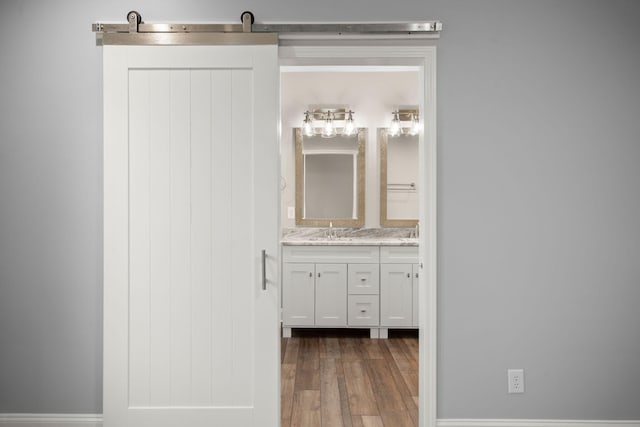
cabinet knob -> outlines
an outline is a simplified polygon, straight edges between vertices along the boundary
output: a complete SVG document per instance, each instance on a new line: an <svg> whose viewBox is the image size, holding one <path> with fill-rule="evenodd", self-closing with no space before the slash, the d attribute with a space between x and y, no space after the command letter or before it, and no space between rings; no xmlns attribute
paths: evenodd
<svg viewBox="0 0 640 427"><path fill-rule="evenodd" d="M318 271L317 276L317 277L321 277L321 275Z"/></svg>
<svg viewBox="0 0 640 427"><path fill-rule="evenodd" d="M418 278L419 277L418 273L415 273L415 278Z"/></svg>
<svg viewBox="0 0 640 427"><path fill-rule="evenodd" d="M311 272L309 272L309 277L313 277L313 273Z"/></svg>
<svg viewBox="0 0 640 427"><path fill-rule="evenodd" d="M411 276L411 274L409 273L407 273L407 278L410 278Z"/></svg>

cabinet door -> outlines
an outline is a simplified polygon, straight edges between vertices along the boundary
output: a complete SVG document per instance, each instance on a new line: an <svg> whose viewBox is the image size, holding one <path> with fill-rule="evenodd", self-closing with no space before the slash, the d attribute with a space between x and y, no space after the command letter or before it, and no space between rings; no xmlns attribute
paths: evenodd
<svg viewBox="0 0 640 427"><path fill-rule="evenodd" d="M313 263L284 263L283 274L283 321L285 326L310 326L314 325L314 309L315 279L314 277L315 267Z"/></svg>
<svg viewBox="0 0 640 427"><path fill-rule="evenodd" d="M413 301L413 326L419 327L419 296L420 268L419 264L413 264L413 293L412 297Z"/></svg>
<svg viewBox="0 0 640 427"><path fill-rule="evenodd" d="M412 264L380 264L381 275L380 286L380 320L381 326L386 326L390 327L397 326L409 327L413 325L413 274Z"/></svg>
<svg viewBox="0 0 640 427"><path fill-rule="evenodd" d="M375 295L379 294L379 264L348 264L348 291L350 295L358 294Z"/></svg>
<svg viewBox="0 0 640 427"><path fill-rule="evenodd" d="M316 264L315 315L315 322L316 326L347 326L347 264Z"/></svg>

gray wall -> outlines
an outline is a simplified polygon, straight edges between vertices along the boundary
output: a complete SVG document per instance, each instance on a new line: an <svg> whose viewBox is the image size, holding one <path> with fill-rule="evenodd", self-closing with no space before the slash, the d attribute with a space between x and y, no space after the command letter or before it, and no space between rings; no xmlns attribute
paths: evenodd
<svg viewBox="0 0 640 427"><path fill-rule="evenodd" d="M438 51L439 221L439 310L439 415L445 417L640 419L640 150L640 3L628 1L564 1L550 2L479 1L450 3L436 15L447 24ZM515 396L505 394L507 367L525 367L526 394Z"/></svg>
<svg viewBox="0 0 640 427"><path fill-rule="evenodd" d="M89 23L99 20L123 21L127 11L135 7L148 20L237 20L242 9L253 10L258 20L443 20L446 26L438 45L439 232L439 360L438 417L443 418L517 418L640 419L640 120L640 3L632 0L523 1L519 0L402 0L372 4L369 0L306 2L250 0L244 2L191 0L163 6L153 1L0 1L0 412L100 413L101 409L101 226L100 49L95 46ZM506 395L506 368L526 368L526 394Z"/></svg>

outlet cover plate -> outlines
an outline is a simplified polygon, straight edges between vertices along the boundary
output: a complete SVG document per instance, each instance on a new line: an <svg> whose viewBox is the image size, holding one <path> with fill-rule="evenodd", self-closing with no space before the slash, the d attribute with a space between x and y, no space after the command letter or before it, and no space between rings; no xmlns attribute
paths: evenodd
<svg viewBox="0 0 640 427"><path fill-rule="evenodd" d="M511 394L524 393L525 389L524 376L524 369L507 369L508 377L508 393Z"/></svg>

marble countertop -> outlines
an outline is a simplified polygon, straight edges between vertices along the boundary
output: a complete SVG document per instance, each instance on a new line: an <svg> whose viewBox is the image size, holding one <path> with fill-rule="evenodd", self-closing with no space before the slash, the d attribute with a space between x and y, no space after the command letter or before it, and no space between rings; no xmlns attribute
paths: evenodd
<svg viewBox="0 0 640 427"><path fill-rule="evenodd" d="M292 246L362 246L418 246L418 239L412 236L413 228L358 229L346 228L334 228L333 232L336 237L328 237L328 228L292 228L283 230L281 244Z"/></svg>

